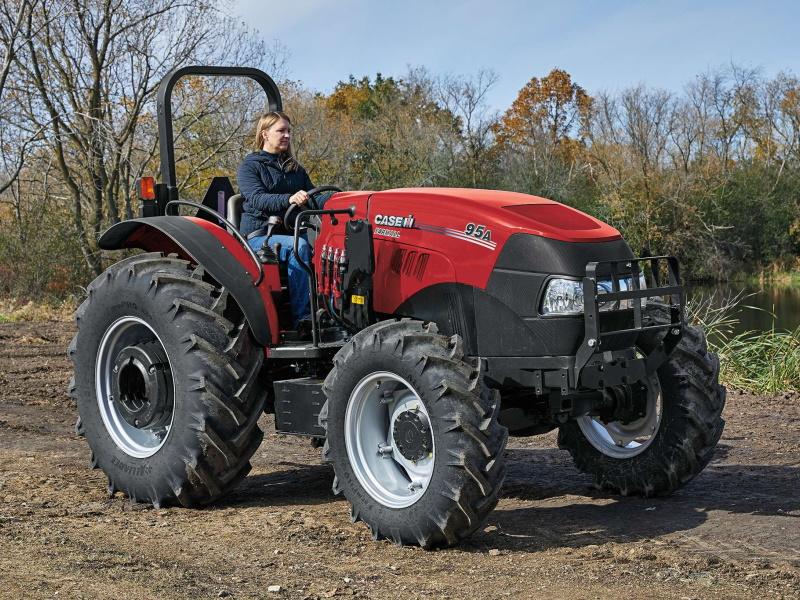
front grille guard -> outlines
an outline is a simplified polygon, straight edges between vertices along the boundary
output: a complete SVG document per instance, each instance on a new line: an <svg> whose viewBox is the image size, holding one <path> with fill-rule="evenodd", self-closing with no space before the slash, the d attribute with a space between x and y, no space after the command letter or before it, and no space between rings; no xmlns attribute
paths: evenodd
<svg viewBox="0 0 800 600"><path fill-rule="evenodd" d="M666 334L657 348L647 355L645 366L647 373L652 373L666 360L682 336L683 319L685 300L684 289L681 284L677 258L670 256L654 256L629 259L589 262L586 267L586 275L583 279L585 337L576 355L574 370L574 381L578 383L582 371L594 354L602 353L603 338L608 336L666 329ZM600 321L600 303L617 302L619 306L623 300L633 300L633 327L601 332ZM664 297L670 314L670 323L644 324L641 298ZM612 283L612 292L598 294L598 268L609 271ZM647 289L640 289L639 275L643 272L642 263L645 267L649 264L650 275ZM630 280L633 289L621 291L619 282L621 278ZM666 285L662 285L660 271L666 266ZM607 274L603 273L603 280L607 280Z"/></svg>

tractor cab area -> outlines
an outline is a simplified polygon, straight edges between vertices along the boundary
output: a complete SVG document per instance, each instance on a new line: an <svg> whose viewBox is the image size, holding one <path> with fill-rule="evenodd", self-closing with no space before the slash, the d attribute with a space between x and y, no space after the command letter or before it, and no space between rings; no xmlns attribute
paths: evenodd
<svg viewBox="0 0 800 600"><path fill-rule="evenodd" d="M201 201L180 198L175 171L175 156L173 135L172 90L181 78L194 76L245 77L257 82L266 94L266 108L271 111L281 111L282 103L278 87L269 76L256 68L193 66L175 70L165 77L158 90L158 120L161 175L160 181L145 176L136 182L141 204L139 222L151 227L160 226L159 217L178 215L180 207L193 212L192 219L212 236L202 236L185 231L177 240L174 232L160 231L146 234L158 240L150 246L173 246L180 256L199 262L198 239L188 243L184 238L204 237L212 246L222 244L243 265L236 269L231 263L224 268L208 269L211 276L219 282L231 284L233 279L238 279L236 289L246 288L245 279L249 278L267 307L265 315L253 305L245 309L249 321L264 320L269 331L257 337L264 346L273 348L279 353L281 347L295 348L286 353L299 352L309 355L327 355L331 350L320 347L320 342L331 343L338 349L337 342L347 336L347 327L325 305L317 307L316 296L317 283L313 263L301 260L295 250L293 258L300 262L309 279L312 305L311 319L295 329L290 309L286 258L287 253L266 243L272 235L287 235L306 238L313 250L325 211L288 211L284 217L271 217L266 226L244 238L240 232L244 199L243 194L237 193L229 177L217 176L212 179ZM261 248L251 249L247 241L256 234L268 237ZM310 196L341 191L333 186L324 186L310 191ZM113 247L114 239L119 241L122 231L115 236L106 236L100 247ZM337 216L346 217L351 211L346 207L327 214L335 221ZM221 227L235 239L220 237L217 227ZM232 278L231 268L241 272ZM200 220L216 226L206 228ZM138 245L148 250L147 243ZM124 231L130 233L130 224Z"/></svg>

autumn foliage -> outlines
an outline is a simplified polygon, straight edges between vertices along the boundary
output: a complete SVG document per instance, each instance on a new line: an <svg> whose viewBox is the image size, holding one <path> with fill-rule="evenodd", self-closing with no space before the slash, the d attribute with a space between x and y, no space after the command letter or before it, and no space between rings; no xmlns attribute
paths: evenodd
<svg viewBox="0 0 800 600"><path fill-rule="evenodd" d="M498 75L484 70L467 77L437 76L417 67L402 76L348 77L326 94L285 78L278 83L295 127L294 149L316 184L335 184L346 189L382 189L411 186L479 187L510 190L549 197L592 213L619 228L634 249L678 255L691 278L722 279L775 265L794 265L800 252L800 83L794 75L782 72L771 79L734 67L694 76L679 94L637 85L614 94L583 89L564 68L532 76L508 108L495 113L485 100ZM189 63L262 65L266 71L280 74L280 59L260 46L249 33L235 27L204 55L194 43L208 33L207 19L193 9L194 0L179 5L163 0L144 0L130 13L69 13L66 24L53 19L48 4L9 0L5 8L30 11L30 29L17 40L3 38L11 33L15 11L0 11L0 38L10 53L0 80L0 217L0 292L33 297L76 293L110 260L97 249L96 236L111 223L136 214L135 177L158 172L155 97L158 79L171 67ZM234 175L238 163L250 149L253 125L264 106L259 88L244 83L205 78L185 82L174 91L176 166L182 198L200 199L213 175ZM178 45L164 48L146 17L150 9L160 9L176 31L183 31ZM113 53L97 54L104 37L68 35L102 21L109 23ZM78 70L83 56L104 57L91 73ZM51 53L55 43L63 60Z"/></svg>
<svg viewBox="0 0 800 600"><path fill-rule="evenodd" d="M553 69L549 74L541 79L534 77L521 89L517 97L495 127L498 143L510 145L531 146L544 140L552 145L565 144L578 140L583 142L588 134L592 104L592 99L583 88L573 82L569 73L560 69Z"/></svg>

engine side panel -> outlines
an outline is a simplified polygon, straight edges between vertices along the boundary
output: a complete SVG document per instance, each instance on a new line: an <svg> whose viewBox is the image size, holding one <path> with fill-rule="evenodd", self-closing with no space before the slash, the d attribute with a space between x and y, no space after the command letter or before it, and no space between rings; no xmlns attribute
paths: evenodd
<svg viewBox="0 0 800 600"><path fill-rule="evenodd" d="M434 250L397 243L375 237L374 240L376 269L373 278L376 293L374 297L374 310L380 313L394 314L399 310L398 301L412 298L421 291L445 284L455 284L458 280L452 263L446 255Z"/></svg>

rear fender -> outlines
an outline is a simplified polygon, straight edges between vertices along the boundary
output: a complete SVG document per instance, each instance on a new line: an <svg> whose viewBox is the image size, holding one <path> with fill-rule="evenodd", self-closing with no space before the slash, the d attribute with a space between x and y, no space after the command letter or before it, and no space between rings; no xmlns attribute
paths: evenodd
<svg viewBox="0 0 800 600"><path fill-rule="evenodd" d="M236 239L224 229L206 220L194 217L160 216L124 221L114 225L104 232L99 241L99 247L105 250L132 248L176 254L200 265L221 285L227 288L243 311L256 341L264 347L278 342L280 332L277 313L272 296L272 291L280 291L280 282L276 266L266 265L264 278L258 286L253 285L258 277L258 270L252 258Z"/></svg>

